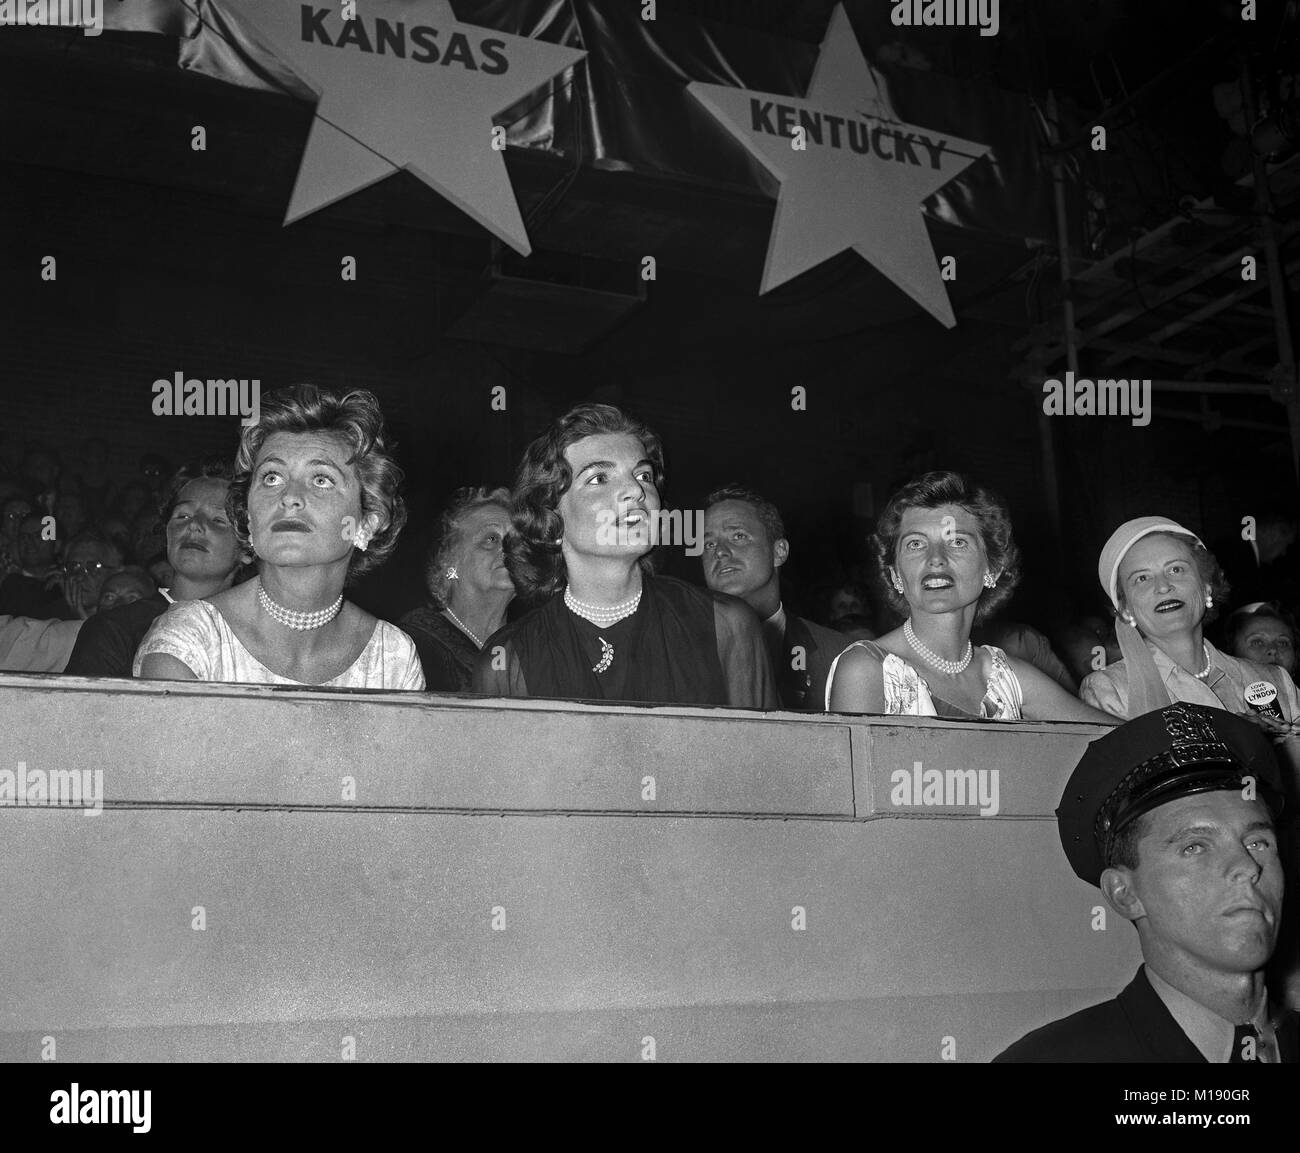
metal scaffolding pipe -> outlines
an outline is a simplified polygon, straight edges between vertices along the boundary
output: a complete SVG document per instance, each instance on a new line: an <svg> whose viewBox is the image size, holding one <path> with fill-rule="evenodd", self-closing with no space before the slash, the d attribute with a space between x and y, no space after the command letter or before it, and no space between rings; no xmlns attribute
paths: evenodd
<svg viewBox="0 0 1300 1153"><path fill-rule="evenodd" d="M1296 388L1296 364L1288 314L1284 274L1266 166L1263 158L1252 146L1251 150L1256 189L1256 203L1267 267L1269 288L1278 348L1279 370L1290 429L1293 467L1300 478L1300 401ZM1240 58L1240 82L1247 125L1253 125L1258 120L1258 110L1248 57L1243 53Z"/></svg>

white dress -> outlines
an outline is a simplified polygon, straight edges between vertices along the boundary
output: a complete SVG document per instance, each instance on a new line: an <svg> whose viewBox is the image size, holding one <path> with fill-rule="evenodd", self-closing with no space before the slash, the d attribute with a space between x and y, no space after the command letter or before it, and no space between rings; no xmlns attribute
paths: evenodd
<svg viewBox="0 0 1300 1153"><path fill-rule="evenodd" d="M838 663L845 653L856 647L864 648L881 661L886 715L937 716L970 715L944 701L942 713L936 708L927 683L917 670L897 656L871 641L857 641L850 645L834 659L826 685L826 711L830 711L831 692ZM993 646L979 646L991 656L990 673L978 716L982 719L1005 721L1022 719L1023 692L1003 650Z"/></svg>
<svg viewBox="0 0 1300 1153"><path fill-rule="evenodd" d="M175 657L191 669L199 680L256 684L306 685L271 671L246 649L215 606L204 600L177 602L155 621L136 652L132 672L139 678L144 656L160 652ZM385 621L377 621L369 642L352 665L337 676L315 687L334 687L421 691L426 685L415 645L403 631Z"/></svg>

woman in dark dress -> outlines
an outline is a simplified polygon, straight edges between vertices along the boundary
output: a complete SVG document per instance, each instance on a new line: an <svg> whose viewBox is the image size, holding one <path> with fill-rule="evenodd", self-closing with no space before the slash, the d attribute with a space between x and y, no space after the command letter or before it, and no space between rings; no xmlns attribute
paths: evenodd
<svg viewBox="0 0 1300 1153"><path fill-rule="evenodd" d="M654 574L647 558L656 543L664 470L660 438L610 405L584 404L571 410L528 447L518 471L505 559L521 597L542 602L531 613L492 635L476 662L473 685L476 692L507 697L562 697L589 700L779 708L775 684L757 616L741 599Z"/></svg>
<svg viewBox="0 0 1300 1153"><path fill-rule="evenodd" d="M504 560L504 540L510 528L510 492L506 489L468 488L458 489L441 518L438 536L430 552L425 578L432 602L408 613L398 624L414 640L424 672L428 692L468 692L471 688L474 664L485 640L504 624L507 608L516 593Z"/></svg>

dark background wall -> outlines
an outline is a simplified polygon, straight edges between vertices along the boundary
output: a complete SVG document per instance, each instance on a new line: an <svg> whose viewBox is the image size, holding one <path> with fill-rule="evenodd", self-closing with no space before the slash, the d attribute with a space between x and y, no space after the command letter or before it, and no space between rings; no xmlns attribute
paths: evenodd
<svg viewBox="0 0 1300 1153"><path fill-rule="evenodd" d="M535 244L533 258L504 268L532 281L524 293L504 292L488 237L412 177L401 173L285 229L281 222L312 107L179 72L169 38L107 33L90 48L56 30L27 30L23 53L5 53L0 120L12 147L0 165L0 383L4 432L50 442L72 467L87 435L109 440L116 474L130 476L142 451L161 451L176 464L195 454L234 450L236 419L152 416L152 381L173 376L259 378L264 391L296 381L373 389L381 398L406 469L413 516L397 558L359 591L367 606L395 616L421 597L420 561L431 517L458 485L509 481L526 440L573 402L595 398L622 405L654 426L667 442L670 503L697 508L711 487L735 478L755 485L782 505L793 544L788 583L805 593L862 565L870 520L899 483L931 467L967 469L1008 496L1026 559L1026 581L1008 614L1049 625L1096 592L1095 557L1108 532L1125 517L1161 511L1218 538L1266 497L1292 491L1283 409L1261 401L1277 432L1218 429L1170 418L1136 429L1121 417L1054 420L1064 520L1059 547L1049 517L1037 426L1042 394L1011 379L1029 326L1057 319L1041 302L1045 272L1024 244L931 224L936 253L961 252L956 330L946 332L851 252L760 298L756 278L771 221L772 200L612 172L574 172L567 161L512 148L506 159ZM634 249L663 256L639 303ZM583 255L609 246L611 227L620 230L617 260ZM192 124L208 126L208 151L189 149ZM42 256L58 258L58 281L40 280ZM697 578L697 563L676 557L668 571ZM340 279L342 256L357 258L357 282ZM807 388L807 412L791 410L791 388ZM491 411L493 387L507 388L507 411ZM599 207L601 219L583 234L583 206ZM1133 363L1123 375L1161 376L1153 367Z"/></svg>

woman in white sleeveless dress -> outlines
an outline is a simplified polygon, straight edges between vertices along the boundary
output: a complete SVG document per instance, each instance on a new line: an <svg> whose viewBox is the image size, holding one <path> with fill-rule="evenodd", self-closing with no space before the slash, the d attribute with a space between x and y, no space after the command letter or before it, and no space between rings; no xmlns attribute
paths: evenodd
<svg viewBox="0 0 1300 1153"><path fill-rule="evenodd" d="M344 586L384 561L394 549L406 515L398 490L402 474L385 443L382 414L372 393L356 390L341 397L306 384L263 398L258 423L243 430L228 502L238 537L257 557L258 577L206 598L176 604L156 620L136 652L133 672L136 677L421 691L425 684L415 645L405 633L344 599Z"/></svg>
<svg viewBox="0 0 1300 1153"><path fill-rule="evenodd" d="M902 626L874 641L859 641L847 647L833 662L826 690L827 711L1008 720L1072 720L1114 724L1115 720L1083 703L1039 670L993 646L974 646L969 639L972 627L1008 601L1019 578L1019 552L1013 540L1009 513L997 495L954 472L931 472L905 486L889 501L872 542L890 603L909 616Z"/></svg>

